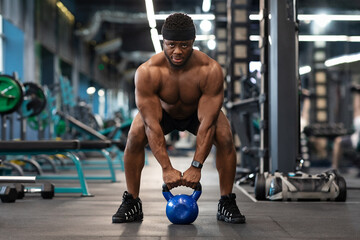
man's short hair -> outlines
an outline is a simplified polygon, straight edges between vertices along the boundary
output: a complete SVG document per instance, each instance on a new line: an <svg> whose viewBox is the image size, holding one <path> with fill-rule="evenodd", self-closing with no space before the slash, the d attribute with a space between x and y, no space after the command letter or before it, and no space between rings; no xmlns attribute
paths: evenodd
<svg viewBox="0 0 360 240"><path fill-rule="evenodd" d="M195 39L196 29L195 31L195 26L192 19L187 15L183 13L173 13L167 17L162 27L162 34L164 39L173 40L190 40Z"/></svg>
<svg viewBox="0 0 360 240"><path fill-rule="evenodd" d="M164 28L172 30L187 30L193 28L194 26L193 20L187 14L181 13L173 13L167 17L163 25L163 29Z"/></svg>

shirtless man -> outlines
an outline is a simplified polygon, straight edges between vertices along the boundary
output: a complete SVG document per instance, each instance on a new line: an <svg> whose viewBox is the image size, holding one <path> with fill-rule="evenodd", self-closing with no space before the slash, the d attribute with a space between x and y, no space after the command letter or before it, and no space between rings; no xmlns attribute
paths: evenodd
<svg viewBox="0 0 360 240"><path fill-rule="evenodd" d="M222 70L219 64L202 52L192 49L195 38L195 29L192 19L184 13L173 13L166 19L162 29L164 51L152 57L138 68L135 77L135 88L136 102L139 112L134 119L128 135L124 158L126 182L128 191L124 191L122 204L112 218L113 223L140 221L144 218L139 194L141 173L144 165L144 148L148 143L152 152L162 168L163 181L170 189L181 185L195 188L201 177L201 169L214 143L216 147L216 167L219 173L220 191L221 196L218 206L217 220L233 223L245 223L245 218L240 212L236 204L235 195L232 190L236 167L236 154L229 122L221 110L223 102L223 77ZM187 130L196 136L196 150L191 165L183 174L172 166L167 150L164 136L175 129L181 131Z"/></svg>

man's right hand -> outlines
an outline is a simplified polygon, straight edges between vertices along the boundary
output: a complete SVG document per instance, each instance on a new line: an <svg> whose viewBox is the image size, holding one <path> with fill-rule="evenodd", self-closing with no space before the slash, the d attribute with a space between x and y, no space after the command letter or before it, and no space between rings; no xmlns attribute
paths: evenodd
<svg viewBox="0 0 360 240"><path fill-rule="evenodd" d="M182 183L182 173L179 171L173 168L169 168L171 169L164 169L163 172L163 180L165 184L166 184L169 189L169 190L176 187L180 186Z"/></svg>

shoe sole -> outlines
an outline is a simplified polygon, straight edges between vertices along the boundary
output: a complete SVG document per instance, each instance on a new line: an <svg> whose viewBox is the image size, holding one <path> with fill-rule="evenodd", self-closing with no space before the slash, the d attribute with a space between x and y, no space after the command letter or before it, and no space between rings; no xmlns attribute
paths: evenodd
<svg viewBox="0 0 360 240"><path fill-rule="evenodd" d="M143 219L143 214L139 215L137 215L132 217L128 219L123 219L115 217L112 217L112 223L122 223L137 222L141 222Z"/></svg>
<svg viewBox="0 0 360 240"><path fill-rule="evenodd" d="M244 215L242 218L230 218L225 216L218 213L217 216L217 220L226 222L227 223L241 224L246 223L246 219Z"/></svg>

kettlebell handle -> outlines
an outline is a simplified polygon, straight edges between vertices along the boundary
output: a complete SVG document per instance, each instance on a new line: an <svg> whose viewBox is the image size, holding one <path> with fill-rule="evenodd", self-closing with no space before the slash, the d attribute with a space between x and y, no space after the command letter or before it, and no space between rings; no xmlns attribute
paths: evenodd
<svg viewBox="0 0 360 240"><path fill-rule="evenodd" d="M202 187L200 182L199 181L195 188L193 194L190 196L197 201L200 196L202 192ZM173 195L170 191L166 184L165 183L162 185L162 189L163 195L168 202L173 196Z"/></svg>
<svg viewBox="0 0 360 240"><path fill-rule="evenodd" d="M199 181L194 190L195 191L202 191L202 187L200 182ZM164 192L168 192L170 191L169 189L165 183L163 183L162 187L162 191Z"/></svg>

